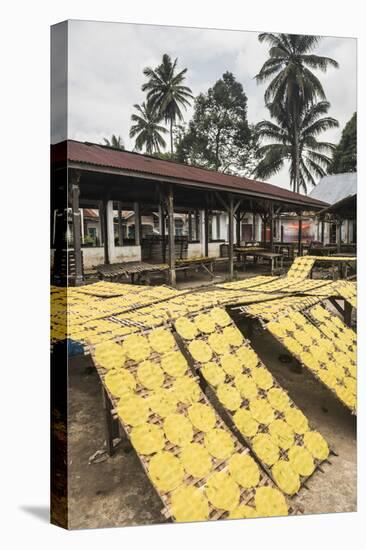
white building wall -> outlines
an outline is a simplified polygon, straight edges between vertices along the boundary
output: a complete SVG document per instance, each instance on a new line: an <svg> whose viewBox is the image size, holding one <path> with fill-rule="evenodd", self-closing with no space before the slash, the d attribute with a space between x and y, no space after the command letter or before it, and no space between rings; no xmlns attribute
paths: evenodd
<svg viewBox="0 0 366 550"><path fill-rule="evenodd" d="M116 263L126 261L141 261L141 246L115 246L114 251L113 257L110 258L110 263ZM83 253L84 267L89 269L96 266L104 263L104 247L86 247L82 249Z"/></svg>

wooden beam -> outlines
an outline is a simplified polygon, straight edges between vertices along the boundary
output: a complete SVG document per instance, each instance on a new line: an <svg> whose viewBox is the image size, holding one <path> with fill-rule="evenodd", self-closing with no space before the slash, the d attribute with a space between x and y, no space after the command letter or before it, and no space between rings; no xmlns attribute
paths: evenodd
<svg viewBox="0 0 366 550"><path fill-rule="evenodd" d="M214 194L217 199L222 205L223 206L225 211L228 212L229 212L229 207L230 207L228 203L227 204L223 198L220 193L216 192Z"/></svg>
<svg viewBox="0 0 366 550"><path fill-rule="evenodd" d="M324 246L325 243L325 223L323 219L321 222L321 241Z"/></svg>
<svg viewBox="0 0 366 550"><path fill-rule="evenodd" d="M176 286L175 256L175 240L174 236L175 232L174 221L174 208L173 189L170 184L167 189L166 197L166 201L168 216L168 252L169 274L169 281L171 286Z"/></svg>
<svg viewBox="0 0 366 550"><path fill-rule="evenodd" d="M232 203L234 204L234 214L236 213L240 206L242 202L242 199L239 199L236 203Z"/></svg>
<svg viewBox="0 0 366 550"><path fill-rule="evenodd" d="M69 194L69 205L72 211L73 239L73 244L75 259L75 285L79 285L82 284L83 276L82 255L81 250L81 218L79 204L80 187L79 189L80 176L79 172L71 171Z"/></svg>
<svg viewBox="0 0 366 550"><path fill-rule="evenodd" d="M351 327L352 323L352 305L348 302L345 299L344 302L344 320L345 324L349 327Z"/></svg>
<svg viewBox="0 0 366 550"><path fill-rule="evenodd" d="M164 181L165 184L177 184L182 186L195 188L201 190L203 185L201 182L165 176L163 181L161 175L148 174L148 175L138 172L131 172L131 170L82 163L80 162L68 161L69 168L83 171L99 173L104 175L107 174L121 176L131 179L132 178L137 181L142 180L147 180L150 182L160 182ZM242 191L237 188L232 188L229 190L237 196L242 195L245 200L253 198L259 201L266 200L276 200L276 202L281 202L285 204L285 208L289 211L294 211L294 208L301 207L317 211L322 209L319 205L308 202L303 202L297 197L293 200L287 198L282 200L280 197L274 197L273 194L264 194L263 192L247 191ZM213 190L218 193L227 193L229 188L219 185L210 185L205 187L205 191L210 192ZM118 200L117 196L113 199Z"/></svg>

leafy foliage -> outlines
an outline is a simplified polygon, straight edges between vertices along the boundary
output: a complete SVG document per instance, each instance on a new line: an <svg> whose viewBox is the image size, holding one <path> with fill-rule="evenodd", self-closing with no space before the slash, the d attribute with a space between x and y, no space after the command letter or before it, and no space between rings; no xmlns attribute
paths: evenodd
<svg viewBox="0 0 366 550"><path fill-rule="evenodd" d="M319 99L322 103L326 98L322 84L312 70L320 70L324 72L331 66L338 67L338 63L331 58L315 55L313 51L322 38L318 36L285 34L261 33L258 40L269 43L269 57L256 76L257 82L261 83L271 79L265 93L265 103L271 109L276 104L280 106L287 118L287 125L291 139L291 157L292 161L291 178L291 185L295 191L299 191L300 187L304 187L304 169L301 176L300 135L301 113L305 112L309 105L314 105ZM283 125L283 114L281 118Z"/></svg>
<svg viewBox="0 0 366 550"><path fill-rule="evenodd" d="M122 138L120 137L122 136L117 136L114 134L112 134L111 139L105 138L103 138L104 144L104 145L118 149L123 150L125 149L124 143Z"/></svg>
<svg viewBox="0 0 366 550"><path fill-rule="evenodd" d="M207 92L199 94L195 101L194 113L187 129L180 127L176 137L177 161L230 173L248 173L253 169L254 156L257 140L255 130L248 125L247 118L247 98L242 86L230 72L225 72L222 78L217 81Z"/></svg>
<svg viewBox="0 0 366 550"><path fill-rule="evenodd" d="M151 104L143 102L141 106L137 104L133 105L137 112L137 113L132 114L131 119L135 124L131 126L130 132L129 134L131 138L135 138L135 148L140 151L144 148L149 155L155 152L159 153L161 148L165 148L166 143L162 135L167 133L167 129L163 126L158 124L161 120L161 116L152 108Z"/></svg>
<svg viewBox="0 0 366 550"><path fill-rule="evenodd" d="M173 126L177 120L183 120L182 107L186 109L190 105L190 101L193 97L191 89L183 84L187 70L186 68L177 73L177 57L173 62L168 54L164 54L160 65L154 69L150 67L146 67L143 72L148 79L148 81L142 85L142 90L147 92L147 101L152 110L156 112L165 122L170 124L171 148L171 152L173 155Z"/></svg>
<svg viewBox="0 0 366 550"><path fill-rule="evenodd" d="M320 178L326 174L326 170L331 162L330 154L335 148L334 144L317 140L318 136L324 131L338 126L338 122L333 118L326 116L330 105L326 100L303 107L299 113L297 123L299 135L299 156L300 160L298 186L293 191L301 189L306 193L308 183L316 185L315 176ZM257 131L259 136L273 142L259 148L258 155L261 159L255 170L256 177L265 179L273 175L283 168L285 162L289 161L290 180L295 183L295 161L293 135L293 122L292 117L283 104L274 102L268 106L271 115L278 122L262 121L257 126Z"/></svg>
<svg viewBox="0 0 366 550"><path fill-rule="evenodd" d="M357 115L355 112L352 117L348 122L342 132L341 140L334 150L333 159L328 169L328 173L333 174L340 173L353 172L357 172Z"/></svg>

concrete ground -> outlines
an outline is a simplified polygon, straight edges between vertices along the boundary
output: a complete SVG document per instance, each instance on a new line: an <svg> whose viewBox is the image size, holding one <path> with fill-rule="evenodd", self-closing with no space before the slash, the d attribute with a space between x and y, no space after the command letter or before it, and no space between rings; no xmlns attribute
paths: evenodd
<svg viewBox="0 0 366 550"><path fill-rule="evenodd" d="M114 456L102 462L89 465L87 460L96 451L103 448L104 434L104 422L99 379L89 357L71 358L69 369L69 526L73 529L161 523L167 521L161 513L162 504L147 478L134 451L123 442L117 448ZM324 473L317 471L293 502L299 504L305 514L356 511L356 419L332 394L294 361L288 364L280 361L279 356L286 351L266 332L253 330L252 343L258 353L282 386L287 389L293 400L301 408L315 428L321 432L338 455L330 457L331 464L326 463L323 467ZM190 280L190 286L202 285L202 277L195 281Z"/></svg>

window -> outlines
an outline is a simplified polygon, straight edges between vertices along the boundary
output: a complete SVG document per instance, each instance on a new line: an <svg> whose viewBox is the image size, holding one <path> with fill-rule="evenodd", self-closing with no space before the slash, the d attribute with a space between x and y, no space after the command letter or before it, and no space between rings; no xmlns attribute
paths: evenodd
<svg viewBox="0 0 366 550"><path fill-rule="evenodd" d="M175 235L178 236L182 236L183 234L183 221L181 218L177 218L174 220L175 228Z"/></svg>
<svg viewBox="0 0 366 550"><path fill-rule="evenodd" d="M94 241L96 240L97 232L95 227L89 227L88 230L88 234L93 240Z"/></svg>

